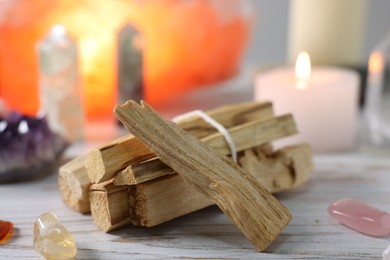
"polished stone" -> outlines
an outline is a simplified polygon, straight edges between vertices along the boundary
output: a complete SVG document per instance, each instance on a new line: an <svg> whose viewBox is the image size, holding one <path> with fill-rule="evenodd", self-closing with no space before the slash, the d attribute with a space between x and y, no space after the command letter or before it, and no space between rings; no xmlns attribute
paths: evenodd
<svg viewBox="0 0 390 260"><path fill-rule="evenodd" d="M12 111L0 116L0 183L5 183L30 180L41 177L52 172L57 161L68 145L68 142L61 136L51 130L45 117L35 117L25 115Z"/></svg>
<svg viewBox="0 0 390 260"><path fill-rule="evenodd" d="M358 200L346 198L337 201L331 204L328 209L328 213L332 217L346 226L359 232L371 236L382 237L386 236L390 234L390 215L386 212L380 210L364 202Z"/></svg>
<svg viewBox="0 0 390 260"><path fill-rule="evenodd" d="M62 225L57 217L53 213L47 212L38 217L34 225L34 238L33 236L34 249L44 257L47 259L70 259L75 257L77 253L77 250L75 242L70 232Z"/></svg>
<svg viewBox="0 0 390 260"><path fill-rule="evenodd" d="M12 222L0 220L0 244L4 244L8 242L10 239L13 233L14 227Z"/></svg>

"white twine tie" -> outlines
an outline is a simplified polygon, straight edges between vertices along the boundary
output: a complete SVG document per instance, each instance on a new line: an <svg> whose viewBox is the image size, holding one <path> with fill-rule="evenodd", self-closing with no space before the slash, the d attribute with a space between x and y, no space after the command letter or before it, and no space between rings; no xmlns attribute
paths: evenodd
<svg viewBox="0 0 390 260"><path fill-rule="evenodd" d="M174 123L188 118L192 116L197 116L203 119L204 121L212 126L220 132L224 137L230 149L232 158L236 163L237 161L237 151L236 146L230 134L226 128L221 124L208 115L204 112L200 110L194 110L175 117L173 119Z"/></svg>

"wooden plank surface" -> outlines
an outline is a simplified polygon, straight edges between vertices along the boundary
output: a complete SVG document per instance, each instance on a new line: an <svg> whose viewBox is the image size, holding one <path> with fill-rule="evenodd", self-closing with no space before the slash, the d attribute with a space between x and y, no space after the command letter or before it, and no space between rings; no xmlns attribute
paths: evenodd
<svg viewBox="0 0 390 260"><path fill-rule="evenodd" d="M15 234L9 243L0 247L0 259L41 259L32 246L33 223L36 217L47 210L56 213L66 227L73 233L79 250L77 259L122 259L213 258L282 259L381 259L381 255L390 242L390 238L373 238L352 231L329 218L326 211L327 206L335 200L344 197L352 197L365 200L382 209L390 212L389 194L390 170L390 157L367 156L359 154L335 154L333 155L315 156L315 171L311 181L295 191L282 193L278 197L291 212L293 216L291 223L283 231L280 236L265 253L258 253L251 244L217 207L211 207L153 228L127 227L109 234L99 231L92 222L91 216L74 212L62 203L57 184L57 175L53 174L42 180L20 184L0 185L0 218L14 222L16 228Z"/></svg>

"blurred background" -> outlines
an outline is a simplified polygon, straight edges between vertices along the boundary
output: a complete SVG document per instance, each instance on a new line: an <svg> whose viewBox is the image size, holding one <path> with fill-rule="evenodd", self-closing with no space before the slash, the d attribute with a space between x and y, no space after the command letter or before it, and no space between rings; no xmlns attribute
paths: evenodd
<svg viewBox="0 0 390 260"><path fill-rule="evenodd" d="M279 64L291 60L289 47L293 39L292 31L297 24L293 23L295 16L300 12L293 7L305 8L301 5L307 5L310 1L291 0L287 1L278 0L274 1L258 0L252 2L255 8L255 12L256 16L253 36L246 54L246 59L249 63L256 64L260 63L269 64ZM359 17L356 22L360 35L355 38L355 43L360 50L355 57L356 63L348 65L362 66L366 66L370 52L385 36L390 30L390 16L388 15L390 8L390 1L384 0L366 1L368 0L355 0L337 1L332 0L328 1L313 1L312 5L305 7L313 13L325 11L323 5L326 5L333 10L327 16L329 23L334 19L338 19L339 26L343 26L343 23L348 24L354 11ZM347 35L338 35L338 39L332 39L341 45L345 42L350 43ZM310 19L306 20L307 26L315 26ZM337 33L337 27L333 30ZM344 9L336 10L341 7Z"/></svg>
<svg viewBox="0 0 390 260"><path fill-rule="evenodd" d="M228 103L268 99L276 105L287 102L278 100L285 97L291 88L276 91L277 85L296 85L290 71L273 77L268 85L275 86L270 92L270 96L263 96L262 84L255 81L269 70L293 67L299 53L304 50L310 54L312 67L327 66L336 72L334 82L327 82L331 77L315 71L308 82L319 77L314 85L359 85L350 88L341 87L328 97L339 100L340 109L333 110L324 105L324 111L331 118L348 105L350 125L355 125L357 96L361 108L365 100L369 58L390 30L390 2L386 0L293 0L289 1L243 0L155 0L151 1L133 0L70 1L58 0L0 0L0 97L5 108L31 116L41 113L46 114L51 128L71 140L81 140L99 133L99 121L106 125L117 126L112 112L115 105L130 99L145 100L169 118L192 109L207 109ZM374 118L373 126L377 127L379 121L384 123L381 105L383 91L381 75L385 75L388 51L386 41L380 55L373 61L376 78L372 83L377 86L372 97L370 119ZM299 93L295 102L301 103L306 94L308 100L321 100L324 94L310 93L319 87ZM347 73L339 68L347 68L357 75L353 80L345 79ZM306 104L304 110L320 111L312 104ZM289 82L278 82L289 76ZM287 112L298 114L292 107Z"/></svg>

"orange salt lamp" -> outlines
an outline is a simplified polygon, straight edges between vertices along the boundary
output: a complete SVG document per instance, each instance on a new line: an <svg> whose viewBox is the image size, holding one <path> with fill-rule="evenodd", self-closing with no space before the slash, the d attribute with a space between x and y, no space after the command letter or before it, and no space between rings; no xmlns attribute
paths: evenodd
<svg viewBox="0 0 390 260"><path fill-rule="evenodd" d="M125 23L132 23L143 35L143 70L145 99L154 106L197 86L203 85L233 76L239 70L239 63L249 36L249 18L241 9L247 3L242 0L221 0L217 1L197 0L190 1L180 0L154 0L144 1L120 0L116 1L104 0L95 1L91 0L22 0L18 1L4 0L0 3L0 96L13 108L28 114L34 114L39 110L38 67L36 45L47 33L53 24L62 24L77 41L80 55L80 71L86 115L90 118L111 116L116 99L117 72L116 63L116 41L117 33Z"/></svg>

